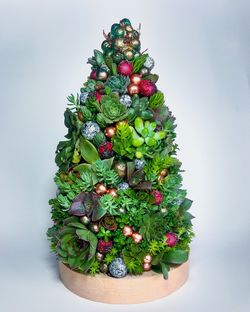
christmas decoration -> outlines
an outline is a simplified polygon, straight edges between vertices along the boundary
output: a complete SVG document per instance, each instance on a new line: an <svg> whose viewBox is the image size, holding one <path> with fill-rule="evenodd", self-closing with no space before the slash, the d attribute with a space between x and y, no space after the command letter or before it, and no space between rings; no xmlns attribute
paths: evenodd
<svg viewBox="0 0 250 312"><path fill-rule="evenodd" d="M113 277L120 278L125 277L127 274L127 268L123 260L124 259L117 257L119 258L115 258L109 266L109 272Z"/></svg>
<svg viewBox="0 0 250 312"><path fill-rule="evenodd" d="M128 95L122 95L120 98L120 103L121 103L127 107L130 107L132 103L132 100L130 96Z"/></svg>
<svg viewBox="0 0 250 312"><path fill-rule="evenodd" d="M115 135L116 129L116 127L111 126L106 128L105 127L104 133L107 138L111 138Z"/></svg>
<svg viewBox="0 0 250 312"><path fill-rule="evenodd" d="M112 241L107 241L100 239L102 240L99 240L97 245L97 249L100 253L105 254L107 253L112 249L113 243Z"/></svg>
<svg viewBox="0 0 250 312"><path fill-rule="evenodd" d="M67 129L66 138L58 143L55 161L58 168L54 179L59 192L50 201L53 224L46 234L51 242L51 250L55 252L59 261L66 269L90 278L101 273L106 274L106 279L113 277L124 277L128 275L139 275L150 270L160 273L167 279L170 268L187 262L190 250L190 244L194 235L192 228L192 214L188 212L193 202L186 197L187 191L182 188L181 163L177 158L178 147L175 141L175 118L166 105L167 99L163 92L157 88L158 75L153 72L155 62L146 49L142 53L140 40L141 28L135 29L126 17L112 26L109 32L103 32L104 38L101 44L101 50L94 50L88 61L90 68L87 78L76 95L71 94L68 98L68 106L64 114L64 122Z"/></svg>
<svg viewBox="0 0 250 312"><path fill-rule="evenodd" d="M140 233L134 232L132 235L132 237L135 243L137 243L137 244L141 242L142 240L142 235Z"/></svg>
<svg viewBox="0 0 250 312"><path fill-rule="evenodd" d="M106 186L102 183L98 183L97 185L96 183L95 190L98 195L104 195L107 191L107 190Z"/></svg>
<svg viewBox="0 0 250 312"><path fill-rule="evenodd" d="M140 93L144 96L151 96L155 93L157 89L155 84L152 81L148 80L141 80L140 85L139 83L139 87Z"/></svg>
<svg viewBox="0 0 250 312"><path fill-rule="evenodd" d="M121 61L118 66L118 70L117 68L119 74L121 74L125 76L130 76L133 72L133 66L131 62L127 61Z"/></svg>
<svg viewBox="0 0 250 312"><path fill-rule="evenodd" d="M133 230L131 226L125 225L122 230L123 233L126 237L131 236L132 236L133 232Z"/></svg>
<svg viewBox="0 0 250 312"><path fill-rule="evenodd" d="M166 238L166 242L169 247L173 247L177 244L178 240L178 238L177 234L172 232L169 232L165 234Z"/></svg>
<svg viewBox="0 0 250 312"><path fill-rule="evenodd" d="M83 125L81 130L82 136L89 140L92 140L97 133L100 132L100 128L97 123L90 121L89 121L84 124Z"/></svg>

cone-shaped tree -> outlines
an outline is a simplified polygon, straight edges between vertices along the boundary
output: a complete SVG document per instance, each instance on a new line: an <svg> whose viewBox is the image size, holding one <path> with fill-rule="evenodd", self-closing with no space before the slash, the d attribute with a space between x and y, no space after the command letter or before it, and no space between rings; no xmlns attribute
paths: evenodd
<svg viewBox="0 0 250 312"><path fill-rule="evenodd" d="M154 61L148 54L140 51L140 32L134 29L128 19L123 19L118 24L113 24L101 46L102 52L94 49L94 56L88 59L91 69L91 74L80 90L80 96L68 96L69 106L64 113L65 125L68 129L65 141L60 141L57 147L55 160L58 167L55 179L58 190L56 198L50 200L54 225L46 232L51 242L51 248L56 254L58 259L76 271L93 274L103 272L115 277L122 277L128 274L139 274L151 269L157 272L162 272L165 279L172 264L180 264L187 261L193 235L191 219L194 217L187 211L193 202L186 198L186 190L182 189L181 163L176 157L177 144L175 142L175 119L165 104L164 94L157 87L158 76L152 72Z"/></svg>

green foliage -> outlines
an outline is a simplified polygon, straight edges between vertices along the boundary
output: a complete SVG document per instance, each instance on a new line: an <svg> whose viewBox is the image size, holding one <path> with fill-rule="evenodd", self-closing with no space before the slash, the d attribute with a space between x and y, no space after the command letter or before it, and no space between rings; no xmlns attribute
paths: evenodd
<svg viewBox="0 0 250 312"><path fill-rule="evenodd" d="M109 163L106 161L97 160L95 164L95 171L97 178L99 182L103 182L110 187L113 187L118 185L121 180L121 179L118 175L115 170L109 168L111 168L110 161Z"/></svg>
<svg viewBox="0 0 250 312"><path fill-rule="evenodd" d="M108 194L104 194L100 199L100 203L103 208L108 213L106 214L114 215L118 215L119 213L119 208L116 202L115 198Z"/></svg>
<svg viewBox="0 0 250 312"><path fill-rule="evenodd" d="M135 151L135 149L132 144L133 139L133 135L132 131L127 123L121 123L117 125L116 132L115 136L112 137L113 149L116 153L122 156L125 156L131 159L133 159Z"/></svg>
<svg viewBox="0 0 250 312"><path fill-rule="evenodd" d="M100 261L99 263L96 259L90 266L88 270L89 273L94 276L99 273L100 273Z"/></svg>
<svg viewBox="0 0 250 312"><path fill-rule="evenodd" d="M96 134L93 139L93 144L98 148L102 143L106 142L106 138L103 132L100 132L96 133Z"/></svg>
<svg viewBox="0 0 250 312"><path fill-rule="evenodd" d="M91 92L95 90L96 82L96 81L92 79L88 79L84 84L84 87L80 89L82 90L79 91L84 92Z"/></svg>
<svg viewBox="0 0 250 312"><path fill-rule="evenodd" d="M104 95L101 100L101 110L103 115L102 119L103 118L107 124L113 123L124 119L127 117L127 111L126 107L119 102L119 98L116 93L112 93L109 95Z"/></svg>
<svg viewBox="0 0 250 312"><path fill-rule="evenodd" d="M156 83L158 81L159 77L158 75L154 74L150 74L144 77L143 78L143 79L152 81L152 82Z"/></svg>
<svg viewBox="0 0 250 312"><path fill-rule="evenodd" d="M148 56L148 54L142 54L134 58L133 63L133 69L134 73L138 73L143 66L143 65L145 62Z"/></svg>
<svg viewBox="0 0 250 312"><path fill-rule="evenodd" d="M67 105L71 107L68 109L73 110L79 110L80 106L80 101L79 94L77 94L76 98L72 93L71 95L67 97L67 99L69 103Z"/></svg>
<svg viewBox="0 0 250 312"><path fill-rule="evenodd" d="M93 112L93 114L97 112L100 112L101 110L99 103L94 96L90 97L88 97L85 103L85 107L87 107L92 114Z"/></svg>
<svg viewBox="0 0 250 312"><path fill-rule="evenodd" d="M110 230L107 230L103 227L101 227L99 233L98 231L97 237L100 238L104 239L104 241L107 241L105 242L109 241L109 240L112 236L112 234Z"/></svg>
<svg viewBox="0 0 250 312"><path fill-rule="evenodd" d="M142 222L140 228L140 232L143 236L148 242L152 240L161 240L164 235L166 231L166 225L161 213L152 213L148 214L145 214L142 220Z"/></svg>
<svg viewBox="0 0 250 312"><path fill-rule="evenodd" d="M91 164L95 162L99 159L99 154L97 150L93 144L89 141L85 139L82 137L80 137L80 152L82 157L86 162Z"/></svg>
<svg viewBox="0 0 250 312"><path fill-rule="evenodd" d="M152 95L149 99L149 107L153 109L155 109L162 106L164 103L164 94L160 91L158 91Z"/></svg>
<svg viewBox="0 0 250 312"><path fill-rule="evenodd" d="M132 98L132 105L128 110L128 116L129 122L133 122L136 117L141 117L145 120L151 119L153 115L152 111L148 110L147 110L149 102L147 97L142 97L141 99L138 95L134 95Z"/></svg>
<svg viewBox="0 0 250 312"><path fill-rule="evenodd" d="M80 112L82 113L83 119L84 122L93 120L94 118L92 113L90 109L89 109L85 106L81 106L79 109Z"/></svg>
<svg viewBox="0 0 250 312"><path fill-rule="evenodd" d="M109 77L106 83L106 86L110 87L113 92L117 92L121 94L125 93L126 89L127 91L127 86L128 86L130 82L129 78L123 75L114 75Z"/></svg>
<svg viewBox="0 0 250 312"><path fill-rule="evenodd" d="M142 274L143 272L143 258L145 257L146 253L139 245L132 242L132 243L127 246L127 247L123 249L122 254L123 259L127 267L129 273L136 275Z"/></svg>

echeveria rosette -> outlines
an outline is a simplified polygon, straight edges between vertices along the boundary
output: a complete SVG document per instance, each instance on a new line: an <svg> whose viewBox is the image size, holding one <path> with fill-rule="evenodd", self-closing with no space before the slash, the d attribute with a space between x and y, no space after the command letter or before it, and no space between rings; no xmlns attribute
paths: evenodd
<svg viewBox="0 0 250 312"><path fill-rule="evenodd" d="M109 94L111 95L105 95L102 97L101 104L101 111L104 119L107 124L109 124L120 121L126 119L127 115L127 109L124 105L120 103L119 98L119 96L114 93Z"/></svg>

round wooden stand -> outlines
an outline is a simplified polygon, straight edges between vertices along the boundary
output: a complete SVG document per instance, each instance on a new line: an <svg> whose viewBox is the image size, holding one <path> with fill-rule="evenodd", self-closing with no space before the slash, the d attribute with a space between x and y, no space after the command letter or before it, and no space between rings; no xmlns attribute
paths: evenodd
<svg viewBox="0 0 250 312"><path fill-rule="evenodd" d="M175 267L172 267L169 273L168 279L164 281L162 274L159 274L152 271L146 272L139 276L127 276L123 278L113 278L103 274L98 274L94 276L79 273L72 270L61 262L59 262L59 270L62 281L66 287L74 293L84 298L94 301L113 304L130 304L151 301L164 297L168 295L182 286L188 278L188 261L183 264Z"/></svg>

